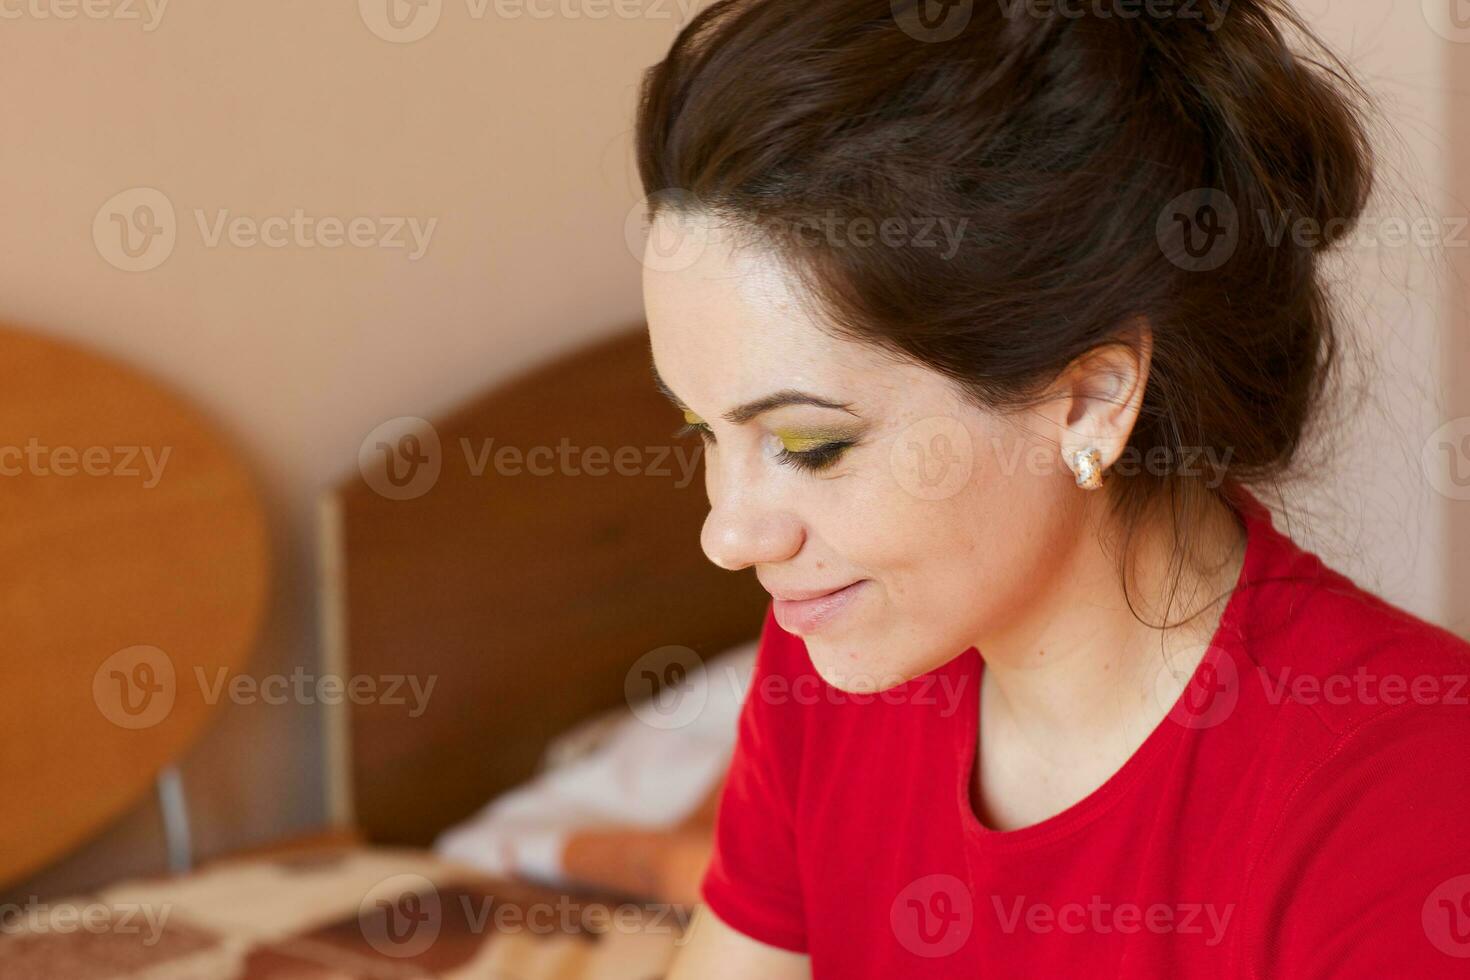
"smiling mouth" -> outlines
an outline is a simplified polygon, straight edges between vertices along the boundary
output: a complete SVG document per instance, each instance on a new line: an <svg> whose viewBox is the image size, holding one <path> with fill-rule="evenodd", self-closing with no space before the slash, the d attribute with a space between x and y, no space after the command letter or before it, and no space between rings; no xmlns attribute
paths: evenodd
<svg viewBox="0 0 1470 980"><path fill-rule="evenodd" d="M813 600L837 593L858 582L854 581L841 586L826 589L806 590L778 590L766 589L772 598L779 601L794 602L800 602Z"/></svg>
<svg viewBox="0 0 1470 980"><path fill-rule="evenodd" d="M772 611L778 622L786 631L803 635L813 633L829 625L848 609L864 592L869 580L862 579L840 588L819 594L806 593L807 598L795 599L780 598L773 594ZM795 596L803 593L788 593Z"/></svg>

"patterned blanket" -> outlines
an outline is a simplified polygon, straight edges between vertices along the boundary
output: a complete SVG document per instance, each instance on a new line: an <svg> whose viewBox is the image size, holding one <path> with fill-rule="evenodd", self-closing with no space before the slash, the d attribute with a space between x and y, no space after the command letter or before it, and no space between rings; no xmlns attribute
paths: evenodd
<svg viewBox="0 0 1470 980"><path fill-rule="evenodd" d="M121 883L92 895L0 908L0 978L6 980L419 980L426 978L504 980L658 980L687 934L687 908L551 890L516 882L490 880L421 851L356 846L307 854L221 862L188 876Z"/></svg>

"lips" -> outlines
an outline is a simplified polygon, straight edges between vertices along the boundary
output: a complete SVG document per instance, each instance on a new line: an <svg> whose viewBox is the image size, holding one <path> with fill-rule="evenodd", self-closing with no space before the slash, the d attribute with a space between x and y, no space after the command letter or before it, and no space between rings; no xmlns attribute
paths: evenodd
<svg viewBox="0 0 1470 980"><path fill-rule="evenodd" d="M863 579L832 590L790 590L772 591L773 600L772 608L775 618L785 631L806 636L828 626L847 610L864 591L869 580Z"/></svg>
<svg viewBox="0 0 1470 980"><path fill-rule="evenodd" d="M842 585L825 588L801 590L787 589L767 589L773 599L781 601L798 602L811 600L836 593L856 582L851 582Z"/></svg>

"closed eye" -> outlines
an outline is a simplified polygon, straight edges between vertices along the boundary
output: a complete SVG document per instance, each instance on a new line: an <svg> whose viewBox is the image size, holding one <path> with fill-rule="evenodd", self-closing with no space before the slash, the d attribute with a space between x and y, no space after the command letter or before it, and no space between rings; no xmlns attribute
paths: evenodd
<svg viewBox="0 0 1470 980"><path fill-rule="evenodd" d="M828 468L837 462L846 450L856 443L852 440L837 440L817 445L809 450L794 451L783 448L775 455L780 463L807 472L815 472ZM687 423L676 432L676 437L684 437L697 433L705 443L711 445L715 443L715 436L707 424L702 422L694 423Z"/></svg>

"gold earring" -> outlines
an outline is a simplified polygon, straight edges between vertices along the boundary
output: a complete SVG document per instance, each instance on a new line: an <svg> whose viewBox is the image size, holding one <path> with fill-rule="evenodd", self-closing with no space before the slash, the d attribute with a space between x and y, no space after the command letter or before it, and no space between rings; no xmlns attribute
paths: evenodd
<svg viewBox="0 0 1470 980"><path fill-rule="evenodd" d="M1095 448L1089 448L1078 450L1071 454L1072 467L1076 475L1076 486L1088 490L1095 490L1103 485L1104 478L1100 451Z"/></svg>

